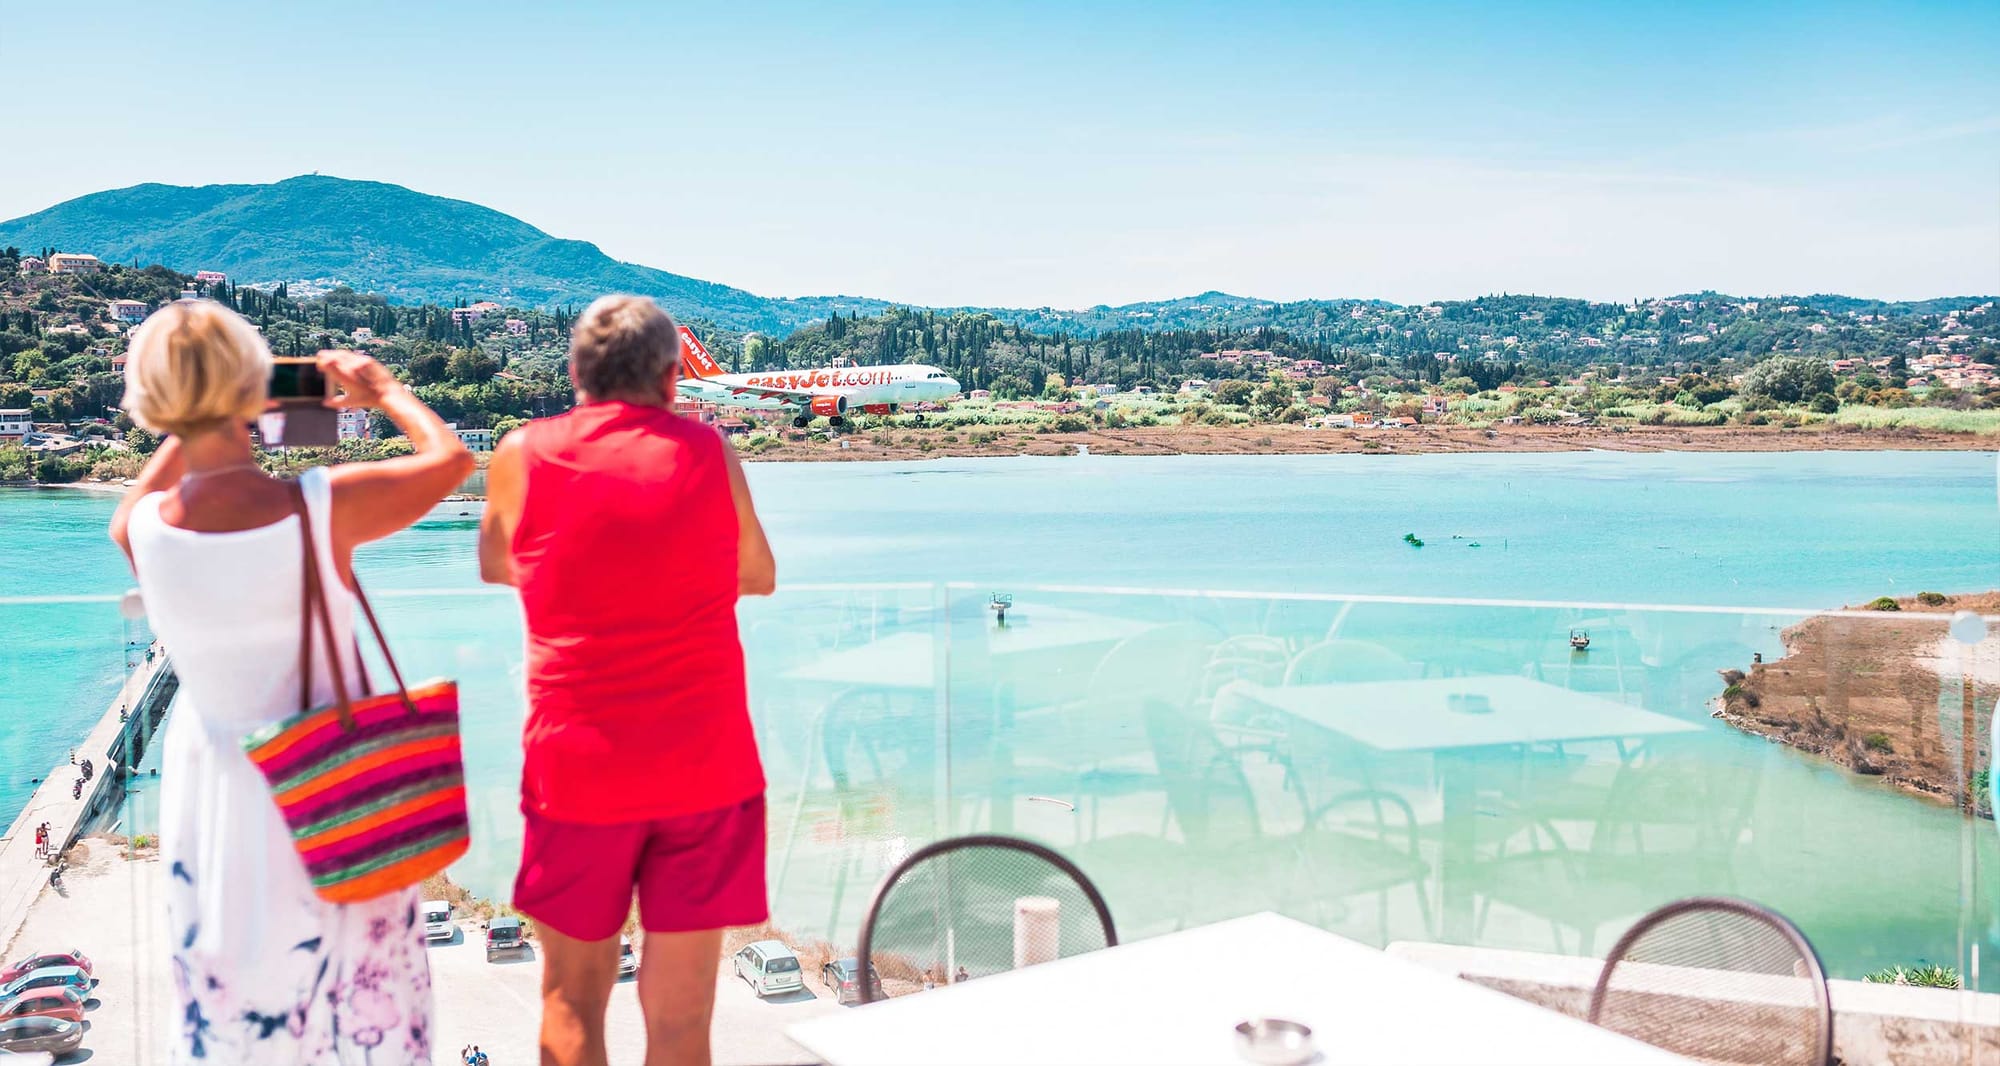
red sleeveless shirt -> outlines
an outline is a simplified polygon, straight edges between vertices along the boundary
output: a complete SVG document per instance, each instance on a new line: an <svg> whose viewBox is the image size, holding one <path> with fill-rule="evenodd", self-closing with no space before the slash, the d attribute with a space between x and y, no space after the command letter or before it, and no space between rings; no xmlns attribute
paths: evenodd
<svg viewBox="0 0 2000 1066"><path fill-rule="evenodd" d="M762 792L764 781L747 707L743 656L734 612L738 596L738 527L720 434L659 408L599 401L523 426L526 495L511 550L526 624L528 714L524 736L523 808L558 821L599 824L667 818L735 804Z"/></svg>

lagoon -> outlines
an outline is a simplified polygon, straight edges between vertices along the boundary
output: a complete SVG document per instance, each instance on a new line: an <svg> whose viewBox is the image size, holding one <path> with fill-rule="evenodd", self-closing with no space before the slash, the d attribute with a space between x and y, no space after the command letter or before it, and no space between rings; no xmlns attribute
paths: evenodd
<svg viewBox="0 0 2000 1066"><path fill-rule="evenodd" d="M1983 891L1961 892L1960 857L2000 871L1992 827L1708 720L1718 670L1781 653L1779 634L1798 614L1888 595L2000 588L1993 457L1963 453L1576 454L989 459L898 463L752 464L750 475L781 563L782 595L743 610L771 788L774 892L790 929L846 940L872 879L903 849L949 831L1012 826L1075 851L1137 933L1267 905L1367 939L1452 939L1537 949L1604 950L1606 930L1675 889L1741 892L1792 913L1846 977L1883 964L1960 959L1959 939L1990 940ZM1295 650L1328 635L1370 645L1435 677L1518 673L1698 726L1682 743L1559 745L1392 758L1342 742L1270 746L1241 758L1241 781L1179 776L1160 757L1158 718L1075 710L1120 705L1121 694L1174 685L1217 722L1233 714L1215 667L1219 648ZM77 491L0 490L0 803L13 804L98 713L121 668L124 631L110 602L29 603L33 597L110 597L130 584L101 530L114 499ZM518 620L511 600L476 583L473 516L449 507L366 553L359 563L410 672L462 680L478 846L454 873L480 891L503 893L517 840ZM1303 799L1339 782L1398 797L1409 809L1409 868L1356 889L1340 871L1396 871L1397 857L1374 846L1406 828L1339 813L1341 851L1319 855ZM892 637L953 649L928 683L835 685L799 679ZM1299 592L1460 600L1694 604L1758 610L1709 613L1291 600ZM992 629L985 601L998 591L1016 596L1015 625L1039 650L1022 656ZM1594 650L1577 660L1562 643L1574 625L1592 629ZM1249 596L1137 595L1122 588L1239 590ZM1115 656L1090 633L1148 634ZM1283 862L1251 849L1244 841L1268 840Z"/></svg>

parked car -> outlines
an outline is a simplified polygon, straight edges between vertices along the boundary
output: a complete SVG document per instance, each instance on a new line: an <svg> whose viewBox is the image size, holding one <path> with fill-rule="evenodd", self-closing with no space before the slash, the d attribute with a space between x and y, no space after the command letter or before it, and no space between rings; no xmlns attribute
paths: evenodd
<svg viewBox="0 0 2000 1066"><path fill-rule="evenodd" d="M620 936L620 952L618 972L620 977L629 976L637 973L639 961L633 945L629 937Z"/></svg>
<svg viewBox="0 0 2000 1066"><path fill-rule="evenodd" d="M485 942L486 961L491 962L502 955L531 953L531 949L525 937L521 921L516 917L498 917L487 922Z"/></svg>
<svg viewBox="0 0 2000 1066"><path fill-rule="evenodd" d="M767 940L754 943L744 948L734 956L735 975L744 980L762 998L773 994L803 989L803 975L799 960L792 950L779 941Z"/></svg>
<svg viewBox="0 0 2000 1066"><path fill-rule="evenodd" d="M83 995L71 988L34 989L0 1006L0 1019L33 1016L49 1016L74 1021L82 1021L85 1010L85 1001Z"/></svg>
<svg viewBox="0 0 2000 1066"><path fill-rule="evenodd" d="M18 962L0 971L0 986L11 982L28 973L49 966L70 965L78 967L86 974L93 974L91 961L80 950L36 955Z"/></svg>
<svg viewBox="0 0 2000 1066"><path fill-rule="evenodd" d="M79 967L72 965L57 965L39 968L0 986L0 1003L7 1002L30 990L67 987L76 990L80 995L87 993L93 984L91 977Z"/></svg>
<svg viewBox="0 0 2000 1066"><path fill-rule="evenodd" d="M835 994L837 1002L846 1003L859 1000L860 991L860 977L858 958L850 957L829 961L823 965L821 976L823 985ZM880 985L880 976L871 963L869 970L879 991Z"/></svg>
<svg viewBox="0 0 2000 1066"><path fill-rule="evenodd" d="M453 907L448 901L425 901L422 905L422 910L427 941L451 941L456 934L457 928L453 920Z"/></svg>
<svg viewBox="0 0 2000 1066"><path fill-rule="evenodd" d="M59 1058L81 1047L85 1029L83 1023L54 1017L29 1016L0 1020L0 1050L12 1053L45 1053Z"/></svg>

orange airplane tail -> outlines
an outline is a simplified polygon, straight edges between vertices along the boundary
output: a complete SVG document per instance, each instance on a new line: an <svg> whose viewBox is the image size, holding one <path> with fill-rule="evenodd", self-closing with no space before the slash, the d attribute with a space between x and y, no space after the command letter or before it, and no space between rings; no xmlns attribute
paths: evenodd
<svg viewBox="0 0 2000 1066"><path fill-rule="evenodd" d="M722 373L721 369L695 334L685 324L678 327L683 349L682 369L686 376L699 379L718 376Z"/></svg>

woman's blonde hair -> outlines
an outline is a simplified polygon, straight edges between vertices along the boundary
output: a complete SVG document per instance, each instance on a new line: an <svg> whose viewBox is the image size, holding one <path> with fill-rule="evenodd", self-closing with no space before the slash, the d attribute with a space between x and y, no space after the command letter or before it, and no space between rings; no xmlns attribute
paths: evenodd
<svg viewBox="0 0 2000 1066"><path fill-rule="evenodd" d="M127 352L126 389L122 406L139 425L155 432L180 436L253 420L265 409L272 358L266 341L248 321L218 303L207 300L181 300L166 305L133 330Z"/></svg>

